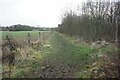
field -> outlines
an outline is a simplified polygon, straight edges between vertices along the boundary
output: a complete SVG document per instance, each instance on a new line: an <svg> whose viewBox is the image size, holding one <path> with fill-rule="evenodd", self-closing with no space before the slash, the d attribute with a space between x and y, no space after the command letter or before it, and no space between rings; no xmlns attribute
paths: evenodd
<svg viewBox="0 0 120 80"><path fill-rule="evenodd" d="M4 40L7 34L8 35L12 35L14 39L15 37L15 39L18 38L26 38L28 35L28 33L31 33L31 36L34 37L38 37L39 36L39 32L42 33L47 32L45 31L9 31L11 32L6 31L2 31L2 39Z"/></svg>
<svg viewBox="0 0 120 80"><path fill-rule="evenodd" d="M35 78L39 77L52 78L91 78L112 77L110 76L115 77L119 75L117 75L117 71L118 71L116 67L117 65L117 47L112 43L107 42L109 43L107 45L103 45L99 44L91 45L94 43L89 43L82 41L78 41L76 37L75 36L71 37L67 35L56 32L47 31L45 32L40 32L40 38L39 35L39 31L18 31L14 32L2 32L2 38L4 42L5 37L7 34L12 35L13 39L22 45L22 47L20 48L18 47L15 53L15 64L11 69L11 73L9 73L5 72L9 70L9 66L7 64L3 64L4 71L3 73L3 77L5 78L10 76L12 78ZM30 37L31 43L29 43L27 42L28 38L28 32L30 33ZM115 71L112 70L117 70Z"/></svg>

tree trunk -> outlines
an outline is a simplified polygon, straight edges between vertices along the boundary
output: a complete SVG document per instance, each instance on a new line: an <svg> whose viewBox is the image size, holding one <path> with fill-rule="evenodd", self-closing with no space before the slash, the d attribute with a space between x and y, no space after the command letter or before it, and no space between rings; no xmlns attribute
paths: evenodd
<svg viewBox="0 0 120 80"><path fill-rule="evenodd" d="M116 39L115 42L116 40L116 45L118 45L118 18L116 21Z"/></svg>

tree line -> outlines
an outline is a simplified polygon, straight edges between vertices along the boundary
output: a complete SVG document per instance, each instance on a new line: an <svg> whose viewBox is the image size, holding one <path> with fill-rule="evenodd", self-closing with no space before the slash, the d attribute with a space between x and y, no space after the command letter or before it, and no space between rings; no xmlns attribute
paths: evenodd
<svg viewBox="0 0 120 80"><path fill-rule="evenodd" d="M75 35L84 40L94 41L99 40L106 40L108 41L113 40L117 40L117 38L119 31L118 32L119 28L118 28L120 25L120 1L108 2L102 1L98 0L100 1L91 1L83 3L80 11L75 11L71 10L67 11L63 14L63 16L61 24L58 25L58 30L59 32L67 34L71 36Z"/></svg>
<svg viewBox="0 0 120 80"><path fill-rule="evenodd" d="M25 25L18 24L14 25L5 27L1 27L0 28L2 28L1 31L47 31L55 29L53 28L37 27Z"/></svg>

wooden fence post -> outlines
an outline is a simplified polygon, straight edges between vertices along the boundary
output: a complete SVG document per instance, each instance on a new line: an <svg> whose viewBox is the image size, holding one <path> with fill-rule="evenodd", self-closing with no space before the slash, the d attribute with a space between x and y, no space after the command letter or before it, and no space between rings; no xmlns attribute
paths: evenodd
<svg viewBox="0 0 120 80"><path fill-rule="evenodd" d="M39 33L39 40L40 38L40 31Z"/></svg>
<svg viewBox="0 0 120 80"><path fill-rule="evenodd" d="M28 44L30 48L30 33L28 31Z"/></svg>
<svg viewBox="0 0 120 80"><path fill-rule="evenodd" d="M43 39L45 43L45 33L43 33Z"/></svg>
<svg viewBox="0 0 120 80"><path fill-rule="evenodd" d="M28 46L30 47L31 46L30 43L31 42L30 37L30 32L28 32ZM26 53L27 58L28 57L28 53Z"/></svg>
<svg viewBox="0 0 120 80"><path fill-rule="evenodd" d="M11 40L8 35L6 35L6 39L7 41L6 45L9 47L10 51L10 53L8 57L9 63L8 61L9 69L9 78L11 78L12 65L14 65L15 55L16 54L12 51L15 51L15 49L11 41Z"/></svg>

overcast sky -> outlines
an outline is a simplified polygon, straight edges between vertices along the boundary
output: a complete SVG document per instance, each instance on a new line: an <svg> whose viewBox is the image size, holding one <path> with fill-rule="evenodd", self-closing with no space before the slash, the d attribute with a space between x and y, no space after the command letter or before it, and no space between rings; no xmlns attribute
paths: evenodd
<svg viewBox="0 0 120 80"><path fill-rule="evenodd" d="M55 27L59 24L61 20L61 16L64 11L70 8L75 9L77 5L82 5L80 4L84 1L82 0L0 0L0 25L2 26L18 24L22 24L34 26L38 25L42 27Z"/></svg>

